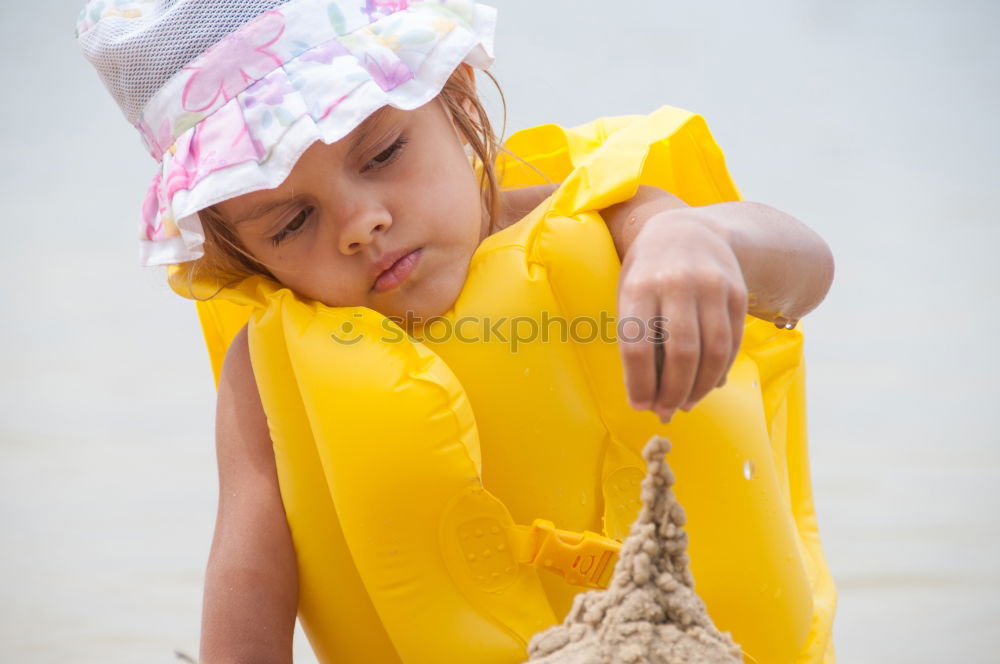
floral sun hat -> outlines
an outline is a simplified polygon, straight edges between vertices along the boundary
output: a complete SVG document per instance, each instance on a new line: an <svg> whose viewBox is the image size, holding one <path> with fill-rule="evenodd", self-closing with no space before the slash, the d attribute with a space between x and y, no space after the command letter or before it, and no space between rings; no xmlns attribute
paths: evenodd
<svg viewBox="0 0 1000 664"><path fill-rule="evenodd" d="M285 179L301 154L318 139L330 144L346 135L376 110L386 105L409 111L434 99L456 67L463 62L483 70L491 65L495 10L468 0L91 0L82 12L76 29L80 45L129 120L139 130L146 148L159 163L141 210L140 259L145 266L183 263L203 256L204 234L197 211L243 193L276 187Z"/></svg>

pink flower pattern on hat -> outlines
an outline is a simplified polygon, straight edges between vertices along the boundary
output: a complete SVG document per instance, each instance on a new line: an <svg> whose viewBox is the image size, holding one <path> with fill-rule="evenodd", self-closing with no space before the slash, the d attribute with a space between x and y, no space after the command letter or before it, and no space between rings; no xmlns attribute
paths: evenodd
<svg viewBox="0 0 1000 664"><path fill-rule="evenodd" d="M211 107L221 95L226 102L246 88L248 83L261 79L269 72L282 64L281 58L267 48L279 39L285 28L283 17L279 12L271 11L243 29L226 37L206 52L205 57L215 63L225 63L225 65L203 70L196 66L187 69L193 72L184 88L182 102L187 111L203 111Z"/></svg>
<svg viewBox="0 0 1000 664"><path fill-rule="evenodd" d="M409 0L367 0L365 12L371 20L374 20L408 8L409 4Z"/></svg>
<svg viewBox="0 0 1000 664"><path fill-rule="evenodd" d="M144 236L147 240L154 241L177 235L178 231L173 223L161 223L169 219L168 210L162 205L162 201L170 201L179 191L190 191L211 174L237 164L259 160L264 150L253 138L242 117L238 106L226 105L195 127L194 131L185 134L176 142L172 151L164 155L165 170L161 178L155 179L143 205Z"/></svg>
<svg viewBox="0 0 1000 664"><path fill-rule="evenodd" d="M296 88L284 77L271 77L263 78L247 88L243 97L243 108L251 108L259 103L274 106L283 103L285 95L296 92Z"/></svg>
<svg viewBox="0 0 1000 664"><path fill-rule="evenodd" d="M140 127L140 132L149 153L158 161L162 160L162 155L167 151L174 141L172 130L169 119L165 118L160 122L159 129L155 131L146 124Z"/></svg>
<svg viewBox="0 0 1000 664"><path fill-rule="evenodd" d="M305 52L299 58L304 62L319 62L325 64L330 64L334 58L343 55L349 55L350 53L338 40L331 40Z"/></svg>
<svg viewBox="0 0 1000 664"><path fill-rule="evenodd" d="M167 200L159 194L160 174L157 174L148 189L141 208L141 218L143 222L143 239L151 242L166 237L162 231L162 213L165 211L161 201Z"/></svg>
<svg viewBox="0 0 1000 664"><path fill-rule="evenodd" d="M378 86L386 92L414 78L414 74L402 61L396 58L379 58L378 54L364 53L363 66Z"/></svg>
<svg viewBox="0 0 1000 664"><path fill-rule="evenodd" d="M187 145L182 145L182 141L178 141L178 151L172 162L172 168L177 167L176 175L172 169L168 175L167 194L171 198L180 189L192 189L210 174L236 164L257 160L261 155L255 144L237 105L227 105L207 118L196 127Z"/></svg>

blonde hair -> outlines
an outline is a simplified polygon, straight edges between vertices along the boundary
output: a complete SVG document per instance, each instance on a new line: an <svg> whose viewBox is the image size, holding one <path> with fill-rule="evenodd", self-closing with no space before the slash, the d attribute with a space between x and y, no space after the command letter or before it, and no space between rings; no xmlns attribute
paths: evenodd
<svg viewBox="0 0 1000 664"><path fill-rule="evenodd" d="M476 156L484 211L489 221L489 231L493 231L500 212L500 188L495 164L501 141L494 133L485 109L476 92L472 70L459 67L448 79L437 97ZM252 255L242 244L230 225L223 218L213 205L200 211L199 216L205 235L203 256L185 265L186 289L194 299L210 299L225 287L253 275L262 275L277 281L264 264ZM207 280L218 285L218 289L206 297L197 295L194 286L196 280ZM506 125L506 103L498 82L491 74L485 72L499 92ZM475 112L472 116L462 107L465 100L472 104Z"/></svg>

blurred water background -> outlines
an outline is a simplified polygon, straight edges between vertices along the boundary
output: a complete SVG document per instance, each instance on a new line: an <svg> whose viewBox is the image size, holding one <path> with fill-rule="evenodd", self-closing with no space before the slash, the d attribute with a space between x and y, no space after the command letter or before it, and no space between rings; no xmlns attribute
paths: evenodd
<svg viewBox="0 0 1000 664"><path fill-rule="evenodd" d="M837 260L837 279L824 305L806 319L812 472L824 546L841 594L834 638L843 663L1000 662L996 628L1000 621L1000 433L997 411L1000 202L1000 40L1000 5L989 1L859 0L668 1L496 0L500 13L496 69L509 105L509 130L549 122L573 126L603 115L649 112L663 103L693 109L706 116L745 198L769 203L806 221L829 242ZM1 4L0 209L8 229L0 243L2 370L0 374L0 659L9 662L174 662L174 650L197 654L202 580L213 527L216 494L212 378L192 305L168 291L161 270L136 266L135 222L153 164L74 44L73 27L79 0ZM312 661L305 641L298 641L297 662Z"/></svg>

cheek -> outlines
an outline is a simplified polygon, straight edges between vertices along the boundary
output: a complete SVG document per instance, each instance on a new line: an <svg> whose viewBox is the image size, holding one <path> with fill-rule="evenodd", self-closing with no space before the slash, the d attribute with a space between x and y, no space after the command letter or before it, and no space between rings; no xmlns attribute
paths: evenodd
<svg viewBox="0 0 1000 664"><path fill-rule="evenodd" d="M321 302L328 306L337 307L365 305L367 290L360 279L351 279L352 274L341 264L310 265L304 269L297 269L276 275L281 283L301 296Z"/></svg>
<svg viewBox="0 0 1000 664"><path fill-rule="evenodd" d="M464 227L478 235L483 209L483 198L478 177L460 147L439 170L438 183L440 190L438 197L438 204L450 218L449 222L452 227Z"/></svg>
<svg viewBox="0 0 1000 664"><path fill-rule="evenodd" d="M474 234L478 237L482 211L482 200L478 179L458 141L446 136L440 140L448 142L431 148L433 141L423 145L419 159L411 162L405 175L400 175L407 185L403 188L394 188L397 194L405 193L405 198L397 198L398 209L414 215L425 224L436 229L435 234L439 236L443 233L454 236L449 240L465 243L467 234Z"/></svg>

